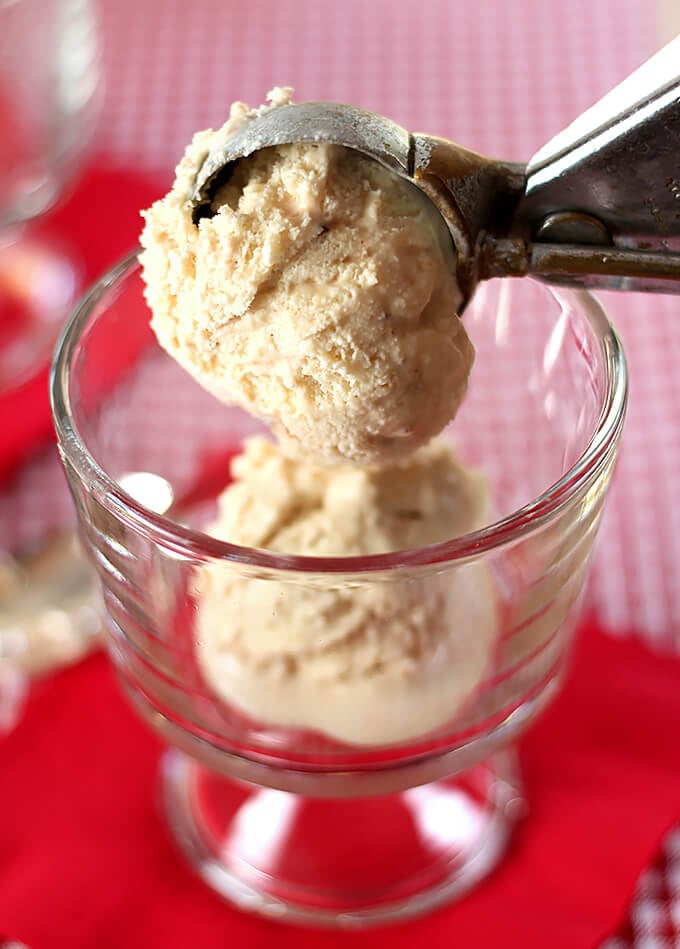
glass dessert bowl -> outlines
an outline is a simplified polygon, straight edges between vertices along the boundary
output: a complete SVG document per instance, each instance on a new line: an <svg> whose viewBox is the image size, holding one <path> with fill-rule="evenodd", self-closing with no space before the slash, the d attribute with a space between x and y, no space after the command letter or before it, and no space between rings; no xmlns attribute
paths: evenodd
<svg viewBox="0 0 680 949"><path fill-rule="evenodd" d="M151 331L135 254L104 276L77 309L59 345L52 375L52 405L58 437L86 548L101 580L108 619L107 647L126 693L145 721L171 746L162 763L163 801L178 844L207 883L238 906L270 916L333 925L359 925L408 917L456 897L487 874L498 861L525 804L512 742L556 694L567 665L579 600L619 444L627 402L627 374L621 346L598 303L587 293L557 289L529 280L497 281L481 286L464 317L478 354L468 395L454 424L446 432L464 461L482 470L489 484L492 514L483 529L432 546L364 557L306 557L230 545L201 532L214 516L216 497L229 481L229 462L259 423L209 396L158 345ZM206 575L227 578L223 623L244 622L262 623L262 608L294 617L301 598L309 616L331 596L353 605L379 602L383 623L372 630L373 678L353 692L351 662L304 681L318 729L295 721L295 713L273 716L271 694L288 674L305 675L305 657L275 656L247 666L250 702L242 701L243 656L222 656L223 666L210 669L202 629ZM434 604L431 621L446 626L446 644L426 641L399 676L399 690L384 686L395 624L424 604ZM451 711L444 721L419 728L419 713L450 690ZM477 600L446 596L470 576L480 578ZM333 651L333 631L320 625L313 647ZM235 686L214 689L222 669Z"/></svg>

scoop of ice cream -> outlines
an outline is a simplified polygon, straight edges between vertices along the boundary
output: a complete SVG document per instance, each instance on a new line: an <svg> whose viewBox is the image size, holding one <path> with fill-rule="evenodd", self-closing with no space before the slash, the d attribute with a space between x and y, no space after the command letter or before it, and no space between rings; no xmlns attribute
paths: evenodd
<svg viewBox="0 0 680 949"><path fill-rule="evenodd" d="M392 576L292 575L244 576L237 565L223 564L203 568L197 581L197 653L205 679L218 695L260 721L315 730L345 742L363 744L399 742L431 731L451 720L480 683L487 667L497 627L495 596L486 567L472 563L442 570L401 570ZM208 531L226 541L285 553L321 556L354 556L376 554L440 542L480 527L488 518L487 484L481 474L463 467L446 441L437 439L405 461L376 470L348 466L320 467L287 458L278 446L259 436L247 442L244 453L232 463L235 482L221 495L218 519Z"/></svg>
<svg viewBox="0 0 680 949"><path fill-rule="evenodd" d="M301 453L325 464L340 461L382 464L406 455L429 440L454 416L466 389L475 351L456 312L460 304L451 239L439 212L418 188L353 150L325 144L296 144L263 149L237 163L231 179L216 192L211 215L193 224L189 198L197 172L209 150L244 121L248 108L239 102L222 130L197 133L180 164L172 191L145 213L141 260L153 326L161 344L208 389L222 400L238 404L269 423L290 454ZM274 104L288 102L288 90L274 90Z"/></svg>

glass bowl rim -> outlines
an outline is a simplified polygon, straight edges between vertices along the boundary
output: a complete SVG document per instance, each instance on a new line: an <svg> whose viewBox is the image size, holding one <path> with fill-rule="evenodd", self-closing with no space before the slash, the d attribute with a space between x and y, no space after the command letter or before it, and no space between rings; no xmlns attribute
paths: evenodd
<svg viewBox="0 0 680 949"><path fill-rule="evenodd" d="M541 284L558 302L561 296L573 301L585 316L600 345L605 377L605 391L598 421L585 448L573 465L540 495L504 517L476 531L432 545L373 555L344 557L320 557L287 554L235 545L182 525L141 505L112 479L90 453L72 415L69 385L71 359L93 310L103 297L139 269L139 249L135 249L100 277L78 303L57 342L49 382L52 417L61 454L81 480L111 514L180 557L199 562L223 561L283 573L361 575L424 567L443 567L477 558L501 546L509 546L538 531L588 490L617 448L625 416L628 396L628 371L621 342L598 299L585 290Z"/></svg>

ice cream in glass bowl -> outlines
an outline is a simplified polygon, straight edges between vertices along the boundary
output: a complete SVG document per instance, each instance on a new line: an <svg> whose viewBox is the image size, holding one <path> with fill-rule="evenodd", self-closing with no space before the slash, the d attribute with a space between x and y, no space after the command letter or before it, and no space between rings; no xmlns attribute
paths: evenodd
<svg viewBox="0 0 680 949"><path fill-rule="evenodd" d="M549 287L531 279L495 281L482 285L465 311L464 323L477 353L468 391L454 422L420 450L378 469L293 463L252 416L213 397L161 347L152 332L136 253L105 275L78 307L60 342L52 374L52 404L58 440L87 552L99 575L108 618L107 647L125 692L146 723L168 743L161 774L166 815L181 850L208 884L240 907L278 918L341 926L402 919L460 895L494 868L525 805L513 742L555 696L567 667L580 596L617 453L627 401L627 375L620 343L599 304L588 293Z"/></svg>

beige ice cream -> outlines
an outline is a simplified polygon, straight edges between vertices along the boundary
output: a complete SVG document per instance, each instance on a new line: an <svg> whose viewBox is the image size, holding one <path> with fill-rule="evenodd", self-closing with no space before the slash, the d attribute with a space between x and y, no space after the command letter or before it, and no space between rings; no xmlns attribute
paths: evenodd
<svg viewBox="0 0 680 949"><path fill-rule="evenodd" d="M437 543L476 529L488 519L486 481L463 467L445 441L431 440L454 416L466 389L475 352L456 313L460 302L451 239L439 213L419 189L354 151L324 144L297 144L263 149L237 163L230 179L216 191L210 214L194 225L189 198L206 155L253 113L238 102L222 130L197 133L180 164L172 191L145 214L142 263L153 327L161 344L211 392L269 422L279 442L252 438L233 466L235 481L223 494L212 534L231 543L292 555L344 557L380 554ZM451 720L478 686L486 670L496 632L496 604L489 575L481 564L366 576L280 574L252 576L234 563L203 567L196 579L198 661L213 692L258 720L278 726L311 729L352 744L398 742L430 732ZM277 88L270 96L272 109L288 103L290 90Z"/></svg>
<svg viewBox="0 0 680 949"><path fill-rule="evenodd" d="M452 242L439 213L418 189L357 152L324 144L297 144L264 149L238 163L231 179L215 194L213 214L194 225L188 201L197 171L208 152L245 120L249 108L238 102L222 130L197 133L180 164L172 191L145 213L142 266L155 331L162 345L212 393L268 421L287 452L326 462L386 464L422 446L454 416L466 389L475 351L456 312L461 300L455 277ZM288 102L289 90L279 88L270 94L274 107Z"/></svg>
<svg viewBox="0 0 680 949"><path fill-rule="evenodd" d="M479 685L488 665L497 627L496 606L491 580L484 565L470 564L452 570L404 573L389 580L368 574L364 581L329 575L322 578L257 578L240 576L237 566L217 565L203 569L198 580L197 650L200 665L208 683L219 696L262 722L321 731L341 741L360 744L398 742L427 733L450 720ZM488 520L487 485L482 475L463 467L445 440L436 440L407 459L377 470L348 466L322 467L286 457L278 446L260 436L247 442L244 454L233 462L234 483L221 495L219 515L209 532L226 541L283 553L322 556L355 556L377 554L440 542L478 528Z"/></svg>

